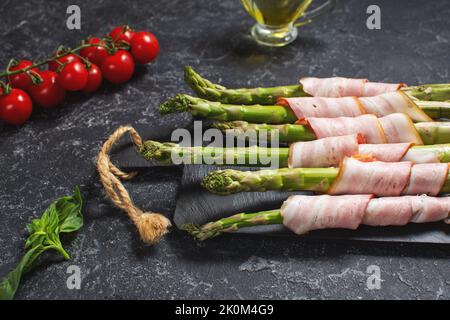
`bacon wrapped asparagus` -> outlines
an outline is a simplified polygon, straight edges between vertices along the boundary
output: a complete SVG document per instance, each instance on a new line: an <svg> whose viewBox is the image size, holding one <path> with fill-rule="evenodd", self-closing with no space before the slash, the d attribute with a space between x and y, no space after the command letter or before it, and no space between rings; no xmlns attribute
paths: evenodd
<svg viewBox="0 0 450 320"><path fill-rule="evenodd" d="M197 239L202 240L214 237L227 232L234 232L240 229L261 225L276 224L283 224L286 228L299 235L305 234L314 230L336 228L356 230L360 225L377 226L401 226L411 223L425 223L441 221L449 224L450 202L450 197L408 196L376 198L371 195L345 195L337 196L323 195L317 196L296 195L288 197L280 209L251 213L241 213L199 226L187 224L182 227Z"/></svg>
<svg viewBox="0 0 450 320"><path fill-rule="evenodd" d="M163 143L151 140L145 141L139 151L146 160L154 160L166 164L202 164L256 166L260 167L277 165L279 167L324 167L337 166L345 157L352 156L375 159L388 162L411 161L418 163L445 163L450 162L450 144L422 146L417 146L410 143L384 144L366 144L362 134L351 135L328 138L307 142L298 142L293 144L288 148L270 148L258 146L227 148L197 146L193 147L184 147L174 143Z"/></svg>
<svg viewBox="0 0 450 320"><path fill-rule="evenodd" d="M389 143L412 142L425 145L450 143L450 122L423 122L413 124L408 117L402 114L393 114L382 118L377 118L372 115L365 115L353 118L309 118L305 119L305 124L285 124L281 125L248 123L244 121L215 122L212 126L224 132L228 132L237 136L246 137L255 136L261 138L270 139L274 132L278 133L279 142L288 143L299 141L309 141L322 138L344 135L360 133L364 134L368 143Z"/></svg>
<svg viewBox="0 0 450 320"><path fill-rule="evenodd" d="M280 105L240 105L226 104L215 101L210 101L184 94L179 94L160 105L160 112L164 114L179 112L189 112L195 116L209 119L227 121L239 120L258 123L282 124L302 121L308 117L334 118L339 117L356 117L365 114L374 114L378 116L384 116L399 112L407 114L416 122L430 121L433 119L450 118L450 102L436 102L413 100L409 98L402 92L391 92L380 96L361 98L348 97L340 98L284 98L279 100Z"/></svg>
<svg viewBox="0 0 450 320"><path fill-rule="evenodd" d="M236 104L260 104L267 105L274 104L281 97L295 97L312 96L333 97L356 96L361 97L366 96L373 96L392 91L401 90L411 97L419 100L442 101L450 100L450 84L434 84L414 86L409 87L402 83L393 84L370 82L366 79L353 79L338 77L320 79L310 77L301 79L300 84L274 87L268 88L250 88L230 89L221 85L215 84L208 80L203 78L190 67L185 67L185 80L196 93L200 97L214 101L219 101L223 103Z"/></svg>
<svg viewBox="0 0 450 320"><path fill-rule="evenodd" d="M438 163L414 164L410 161L394 162L384 162L378 161L364 162L354 158L345 158L339 168L286 168L270 170L244 171L229 169L210 172L203 180L202 185L209 191L216 194L225 195L241 192L274 190L281 191L311 191L332 194L374 194L378 196L390 196L424 194L433 195L450 192L450 181L448 163Z"/></svg>

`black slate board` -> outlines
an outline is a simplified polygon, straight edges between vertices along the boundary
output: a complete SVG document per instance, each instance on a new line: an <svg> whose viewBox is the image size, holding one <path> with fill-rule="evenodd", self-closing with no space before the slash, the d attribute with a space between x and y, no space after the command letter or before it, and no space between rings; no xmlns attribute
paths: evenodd
<svg viewBox="0 0 450 320"><path fill-rule="evenodd" d="M200 182L207 173L224 167L201 165L185 165L183 169L183 173L173 219L177 228L186 223L194 223L199 225L241 212L252 212L279 208L284 200L294 192L261 192L243 193L227 196L213 195L201 187ZM401 227L371 227L363 226L356 230L325 230L315 231L301 237L324 239L341 239L369 241L413 242L420 243L450 243L450 227L443 222L425 224L411 224ZM123 139L113 151L113 161L121 167L127 169L134 169L153 167L154 170L159 170L155 163L150 163L142 159L128 140ZM241 230L240 233L279 236L297 236L279 224L270 226L260 226ZM154 127L150 128L136 126L137 131L146 139L156 139L162 141L170 141L171 128ZM250 170L243 166L240 170Z"/></svg>
<svg viewBox="0 0 450 320"><path fill-rule="evenodd" d="M242 193L226 196L212 195L200 186L201 180L208 172L219 169L219 167L202 165L196 166L184 166L181 187L174 216L175 225L179 227L185 223L191 223L202 224L241 212L252 212L279 208L284 200L291 194L301 194L301 192L279 192L273 191L265 192ZM430 243L450 243L450 226L439 222L427 224L411 224L400 227L361 227L357 230L325 230L315 231L301 237L316 238L360 240L371 241L384 241ZM253 227L240 230L240 233L261 234L299 237L280 225L267 225L269 226ZM249 170L246 168L238 168L242 170Z"/></svg>

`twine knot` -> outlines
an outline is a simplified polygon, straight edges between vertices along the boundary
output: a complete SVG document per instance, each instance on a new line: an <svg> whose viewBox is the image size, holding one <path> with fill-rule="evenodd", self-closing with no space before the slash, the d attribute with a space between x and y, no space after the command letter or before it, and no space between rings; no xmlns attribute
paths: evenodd
<svg viewBox="0 0 450 320"><path fill-rule="evenodd" d="M120 179L129 180L136 176L138 172L133 172L127 173L122 171L113 164L110 159L109 153L114 144L126 133L128 132L134 144L140 149L143 144L142 139L133 127L129 126L122 126L113 132L103 145L99 153L97 161L97 169L99 173L102 184L111 201L119 208L126 212L137 228L141 238L146 243L152 245L158 242L168 231L171 226L170 221L164 216L158 213L150 212L144 212L135 206L128 192L123 185Z"/></svg>

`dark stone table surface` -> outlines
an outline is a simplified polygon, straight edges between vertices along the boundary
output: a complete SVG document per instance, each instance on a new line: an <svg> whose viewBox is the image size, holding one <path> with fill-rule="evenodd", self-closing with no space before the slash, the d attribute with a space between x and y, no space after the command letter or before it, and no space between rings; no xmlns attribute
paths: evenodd
<svg viewBox="0 0 450 320"><path fill-rule="evenodd" d="M140 69L130 83L122 86L105 86L91 98L73 94L60 108L50 111L36 111L28 124L17 128L0 124L0 275L4 275L19 259L25 235L25 224L32 218L39 215L54 198L69 193L75 185L80 185L85 201L85 227L74 237L64 242L73 259L64 263L51 254L25 278L16 296L20 299L216 299L324 299L333 298L376 299L446 299L450 298L450 251L448 246L411 244L315 241L248 236L226 236L201 243L194 242L189 236L175 230L156 246L149 247L142 244L133 225L123 213L112 206L103 193L94 165L101 142L119 125L128 123L151 126L155 124L175 125L187 121L188 115L159 116L157 106L165 98L188 89L182 81L183 65L193 65L205 76L231 86L271 85L296 82L300 75L369 77L381 81L403 81L411 84L449 81L450 3L446 1L340 1L334 13L300 30L300 38L287 48L267 49L256 46L247 36L252 21L237 0L219 1L118 1L108 0L96 1L76 0L82 11L82 30L69 30L65 27L66 9L74 1L22 1L2 0L0 4L0 64L5 65L11 57L22 58L41 57L51 52L60 44L72 45L91 34L99 35L109 32L114 26L127 23L138 29L150 30L158 36L162 50L158 61ZM181 169L170 168L148 169L127 186L139 206L168 214L174 210ZM366 29L366 10L369 4L377 4L381 7L382 30ZM74 264L81 268L82 282L80 290L69 290L66 285L67 267ZM379 290L370 290L366 285L368 278L367 268L372 265L380 267L382 283Z"/></svg>

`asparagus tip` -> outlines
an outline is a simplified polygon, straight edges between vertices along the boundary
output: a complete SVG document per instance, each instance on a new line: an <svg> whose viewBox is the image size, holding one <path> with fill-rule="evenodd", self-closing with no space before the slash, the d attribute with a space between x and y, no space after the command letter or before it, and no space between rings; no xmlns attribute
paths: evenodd
<svg viewBox="0 0 450 320"><path fill-rule="evenodd" d="M212 95L214 98L214 92L210 92L209 88L213 90L218 89L226 89L225 87L218 84L213 83L199 75L193 68L189 66L185 66L184 71L184 79L186 83L190 86L192 90L196 92L199 96L204 97Z"/></svg>
<svg viewBox="0 0 450 320"><path fill-rule="evenodd" d="M162 114L174 113L188 111L189 109L189 101L186 97L186 96L182 94L178 94L173 98L168 99L168 100L161 104L159 109Z"/></svg>
<svg viewBox="0 0 450 320"><path fill-rule="evenodd" d="M248 122L242 121L217 121L212 124L212 127L217 129L221 131L232 130L238 129L244 131L245 131L247 126L248 126Z"/></svg>
<svg viewBox="0 0 450 320"><path fill-rule="evenodd" d="M147 160L151 160L153 159L157 160L161 162L171 163L170 159L171 153L171 148L176 145L172 143L162 143L157 141L149 140L144 142L139 151L142 156Z"/></svg>
<svg viewBox="0 0 450 320"><path fill-rule="evenodd" d="M212 193L222 195L228 195L236 192L241 188L241 184L232 177L233 169L226 169L224 170L219 170L211 172L203 179L201 183L203 187Z"/></svg>
<svg viewBox="0 0 450 320"><path fill-rule="evenodd" d="M204 81L199 74L195 72L193 68L189 66L185 66L184 73L184 79L187 84L191 87L191 89L197 92L201 89L200 88L204 87L205 85Z"/></svg>
<svg viewBox="0 0 450 320"><path fill-rule="evenodd" d="M213 221L212 223L208 223L202 226L199 226L195 224L191 223L189 223L182 225L180 229L187 232L197 240L202 241L207 239L210 238L218 236L221 232L220 230L215 227L215 223Z"/></svg>

